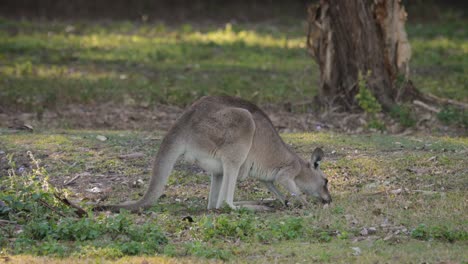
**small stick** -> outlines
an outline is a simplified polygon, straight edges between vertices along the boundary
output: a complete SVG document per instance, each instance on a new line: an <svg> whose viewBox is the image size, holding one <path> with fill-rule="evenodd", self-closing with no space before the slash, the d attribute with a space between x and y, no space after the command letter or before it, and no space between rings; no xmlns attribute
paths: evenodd
<svg viewBox="0 0 468 264"><path fill-rule="evenodd" d="M58 194L55 194L53 195L63 203L68 206L72 207L72 208L76 209L75 213L79 216L77 217L83 217L87 215L86 211L82 208L70 202L68 199L60 197Z"/></svg>
<svg viewBox="0 0 468 264"><path fill-rule="evenodd" d="M11 224L15 225L18 223L14 221L4 220L0 219L0 225L5 224Z"/></svg>
<svg viewBox="0 0 468 264"><path fill-rule="evenodd" d="M69 185L75 181L80 177L81 177L82 174L78 174L75 176L67 182L64 183L64 187L65 186Z"/></svg>
<svg viewBox="0 0 468 264"><path fill-rule="evenodd" d="M434 107L428 105L418 100L414 100L413 102L414 104L423 108L430 111L435 113L439 113L440 111L440 110Z"/></svg>
<svg viewBox="0 0 468 264"><path fill-rule="evenodd" d="M56 211L58 210L47 203L47 202L41 199L37 200L43 205L48 208L55 212L61 216L64 217L65 217L67 216L62 213L58 211Z"/></svg>

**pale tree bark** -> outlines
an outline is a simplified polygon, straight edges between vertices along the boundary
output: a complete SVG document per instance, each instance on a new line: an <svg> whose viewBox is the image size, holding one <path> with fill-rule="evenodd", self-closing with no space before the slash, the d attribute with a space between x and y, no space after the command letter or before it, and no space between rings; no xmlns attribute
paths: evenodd
<svg viewBox="0 0 468 264"><path fill-rule="evenodd" d="M399 0L321 0L320 3L309 7L309 26L307 43L309 52L313 56L320 68L319 100L322 104L336 106L346 111L358 108L355 96L359 90L357 85L359 72L366 77L367 86L385 110L390 110L396 102L406 99L410 100L420 95L409 79L409 62L411 55L411 50L405 29L405 24L407 15Z"/></svg>

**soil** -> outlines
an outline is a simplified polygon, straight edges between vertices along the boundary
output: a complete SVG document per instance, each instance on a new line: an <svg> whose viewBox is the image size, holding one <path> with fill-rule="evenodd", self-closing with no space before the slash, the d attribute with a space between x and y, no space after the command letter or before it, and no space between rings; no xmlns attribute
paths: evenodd
<svg viewBox="0 0 468 264"><path fill-rule="evenodd" d="M159 104L152 107L134 106L124 106L114 103L109 103L98 105L70 105L54 110L47 110L41 114L24 112L15 112L0 110L0 128L21 129L101 129L124 130L152 131L154 130L167 131L183 111L183 107ZM369 118L365 113L337 113L330 111L320 113L309 110L307 105L300 106L300 111L291 110L291 104L277 105L261 105L280 133L293 132L334 131L354 134L380 131L368 128ZM407 135L418 133L449 136L468 136L467 130L461 125L454 125L448 126L439 122L434 113L429 113L423 109L419 109L415 107L416 125L408 128L402 126L395 120L382 114L378 118L385 124L386 130L382 133Z"/></svg>

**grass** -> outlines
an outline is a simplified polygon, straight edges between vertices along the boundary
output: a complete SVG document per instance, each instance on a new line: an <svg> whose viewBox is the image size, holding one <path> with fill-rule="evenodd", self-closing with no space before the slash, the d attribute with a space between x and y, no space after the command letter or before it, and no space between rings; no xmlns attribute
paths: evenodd
<svg viewBox="0 0 468 264"><path fill-rule="evenodd" d="M0 22L0 104L6 107L40 112L47 108L54 108L73 103L100 103L109 101L147 106L156 103L186 105L202 95L223 94L240 96L258 103L292 101L299 101L315 95L319 77L318 67L305 51L305 23L299 19L294 21L250 24L200 25L183 24L178 26L170 26L160 23L152 24L124 22L95 22L81 21L71 22L12 20L2 18ZM466 22L463 17L454 13L447 17L443 23L408 23L408 32L413 50L412 68L414 82L419 89L443 97L465 100L468 96L467 79L468 54Z"/></svg>
<svg viewBox="0 0 468 264"><path fill-rule="evenodd" d="M3 56L9 62L1 66L0 71L3 76L3 99L14 99L15 103L29 107L71 102L86 103L93 102L97 98L119 102L126 99L135 100L139 103L149 103L162 102L182 105L191 102L193 98L207 94L227 94L248 97L256 96L259 101L277 101L281 98L292 98L300 96L306 91L312 90L314 77L307 73L311 68L311 59L307 57L304 48L304 36L296 35L291 37L277 29L271 33L266 33L248 26L232 26L228 24L220 28L201 28L193 29L187 25L176 28L168 28L163 25L143 25L124 23L116 23L111 27L97 24L87 23L80 25L70 34L65 33L67 25L46 23L38 25L31 22L18 23L3 20L3 28L8 29L8 24L20 31L16 36L10 36L6 29L2 33L3 37L0 46Z"/></svg>
<svg viewBox="0 0 468 264"><path fill-rule="evenodd" d="M165 194L152 209L141 215L90 216L84 220L59 217L59 224L52 224L46 229L38 223L24 222L24 236L33 230L45 230L42 237L20 243L22 239L1 241L3 253L19 261L24 257L9 254L28 254L60 257L73 262L75 258L116 260L125 255L145 255L150 262L154 253L163 260L189 262L210 259L237 262L261 263L273 261L281 262L372 263L376 261L401 263L414 262L460 262L467 259L466 247L468 242L466 191L468 185L466 159L468 144L466 138L428 137L422 138L376 134L351 136L331 133L303 134L282 134L285 141L290 144L306 159L316 146L324 146L327 158L322 165L324 172L329 176L334 202L328 209L317 204L309 208L283 208L276 202L272 212L231 211L226 209L213 211L206 211L209 177L184 163L178 164L171 176ZM50 181L59 187L66 180L80 173L88 172L69 187L72 199L85 201L98 199L85 190L98 186L102 188L113 187L105 202L136 199L145 191L151 158L161 141L160 133L119 131L84 131L66 130L11 134L0 130L0 149L6 153L0 156L2 180L6 180L6 156L13 158L18 176L22 167L23 174L34 173L33 166L25 153L31 150L50 176ZM273 197L254 180L239 182L236 194L238 201ZM165 241L157 248L131 242L143 239L148 227ZM120 159L118 155L141 152L149 155L139 159ZM5 237L13 238L18 236L2 227ZM361 230L375 228L375 233L363 235ZM145 184L136 187L131 184L141 178ZM97 140L96 135L106 135L107 141ZM188 216L194 219L193 223L182 220ZM110 239L115 232L119 242ZM134 235L129 237L128 230L133 230ZM127 257L128 261L141 261ZM147 223L138 226L130 223ZM67 230L82 230L74 233Z"/></svg>

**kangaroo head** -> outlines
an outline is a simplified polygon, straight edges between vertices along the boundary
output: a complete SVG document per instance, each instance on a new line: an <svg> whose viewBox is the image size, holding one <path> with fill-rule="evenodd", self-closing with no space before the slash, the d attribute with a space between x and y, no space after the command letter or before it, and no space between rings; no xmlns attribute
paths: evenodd
<svg viewBox="0 0 468 264"><path fill-rule="evenodd" d="M328 180L325 175L320 169L320 162L324 155L324 151L320 148L316 148L312 153L310 162L308 162L303 167L300 174L296 178L296 183L300 190L305 194L319 198L323 203L330 203L332 200L331 196L328 190Z"/></svg>

